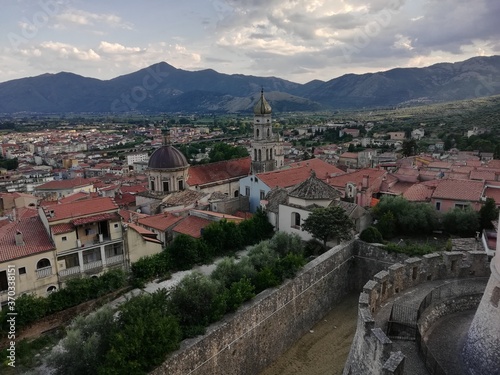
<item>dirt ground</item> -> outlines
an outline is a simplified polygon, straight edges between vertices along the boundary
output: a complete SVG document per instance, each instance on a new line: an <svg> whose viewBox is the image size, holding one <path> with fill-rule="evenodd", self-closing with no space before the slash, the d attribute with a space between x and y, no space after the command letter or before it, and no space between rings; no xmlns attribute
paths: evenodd
<svg viewBox="0 0 500 375"><path fill-rule="evenodd" d="M305 335L294 344L290 349L268 368L258 375L341 375L343 370L350 348L356 328L358 299L360 294L352 294L343 299L341 303L336 306L319 322Z"/></svg>

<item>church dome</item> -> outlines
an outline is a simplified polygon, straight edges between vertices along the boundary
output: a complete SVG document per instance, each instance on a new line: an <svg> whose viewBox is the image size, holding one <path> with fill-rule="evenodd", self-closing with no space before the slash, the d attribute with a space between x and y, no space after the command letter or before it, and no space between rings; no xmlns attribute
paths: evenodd
<svg viewBox="0 0 500 375"><path fill-rule="evenodd" d="M269 104L264 97L263 90L261 90L261 95L259 100L254 107L254 114L257 115L262 115L271 114L272 110L271 106Z"/></svg>
<svg viewBox="0 0 500 375"><path fill-rule="evenodd" d="M187 160L185 156L177 149L171 145L164 145L153 152L149 159L148 166L149 169L170 169L187 168L189 165Z"/></svg>

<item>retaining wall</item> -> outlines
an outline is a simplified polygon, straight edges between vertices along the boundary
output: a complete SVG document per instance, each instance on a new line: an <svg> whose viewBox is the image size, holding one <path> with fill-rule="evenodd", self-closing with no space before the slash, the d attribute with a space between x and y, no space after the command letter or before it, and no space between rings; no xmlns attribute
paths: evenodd
<svg viewBox="0 0 500 375"><path fill-rule="evenodd" d="M351 290L350 277L352 270L354 241L334 248L307 264L304 268L293 280L289 280L278 288L262 292L256 298L244 305L234 314L228 315L221 321L208 328L207 334L201 337L184 341L181 348L170 356L161 366L154 370L151 374L188 375L231 375L256 375L279 357L324 316Z"/></svg>
<svg viewBox="0 0 500 375"><path fill-rule="evenodd" d="M487 277L490 272L487 255L483 252L450 252L436 253L425 255L421 258L409 258L400 263L389 265L390 261L387 254L382 254L380 249L375 246L360 242L357 249L356 269L371 269L385 266L387 270L382 270L364 285L359 301L357 329L343 375L366 374L395 374L399 375L404 373L404 355L400 352L393 352L392 347L392 342L379 328L375 328L375 322L372 314L376 312L378 308L391 298L407 289L427 281L439 279L477 277ZM370 257L375 254L381 254L374 258ZM359 265L362 261L366 264Z"/></svg>

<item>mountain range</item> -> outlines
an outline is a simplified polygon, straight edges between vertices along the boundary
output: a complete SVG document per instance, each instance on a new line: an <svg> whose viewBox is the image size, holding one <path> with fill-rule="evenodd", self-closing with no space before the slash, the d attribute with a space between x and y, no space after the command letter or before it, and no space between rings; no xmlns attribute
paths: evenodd
<svg viewBox="0 0 500 375"><path fill-rule="evenodd" d="M381 72L362 74L349 74L327 81L316 80L301 84L274 77L261 77L236 74L231 75L219 73L213 70L188 71L176 68L164 62L159 63L138 71L108 80L100 80L65 72L18 79L0 83L0 113L12 114L21 112L42 113L121 113L135 111L146 113L174 113L178 112L201 113L232 113L250 111L262 87L275 112L298 111L311 111L387 107L425 103L444 102L500 94L500 56L476 57L458 63L441 63L423 68L398 68Z"/></svg>

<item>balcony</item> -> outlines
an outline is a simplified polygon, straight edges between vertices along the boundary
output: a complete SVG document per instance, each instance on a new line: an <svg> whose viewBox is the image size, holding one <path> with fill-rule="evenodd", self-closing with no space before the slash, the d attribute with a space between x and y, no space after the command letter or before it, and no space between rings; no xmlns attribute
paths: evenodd
<svg viewBox="0 0 500 375"><path fill-rule="evenodd" d="M38 279L44 278L52 275L52 266L50 266L46 267L40 268L36 270L36 274Z"/></svg>
<svg viewBox="0 0 500 375"><path fill-rule="evenodd" d="M80 274L80 269L79 265L74 267L69 268L59 271L59 276L63 278L65 277L74 276L78 276L76 275Z"/></svg>
<svg viewBox="0 0 500 375"><path fill-rule="evenodd" d="M101 271L103 267L102 261L101 260L97 260L85 264L83 265L83 269L85 273L97 273Z"/></svg>
<svg viewBox="0 0 500 375"><path fill-rule="evenodd" d="M123 263L124 259L124 255L123 254L119 254L121 255L118 255L106 258L106 265L110 266L113 265L121 263Z"/></svg>

